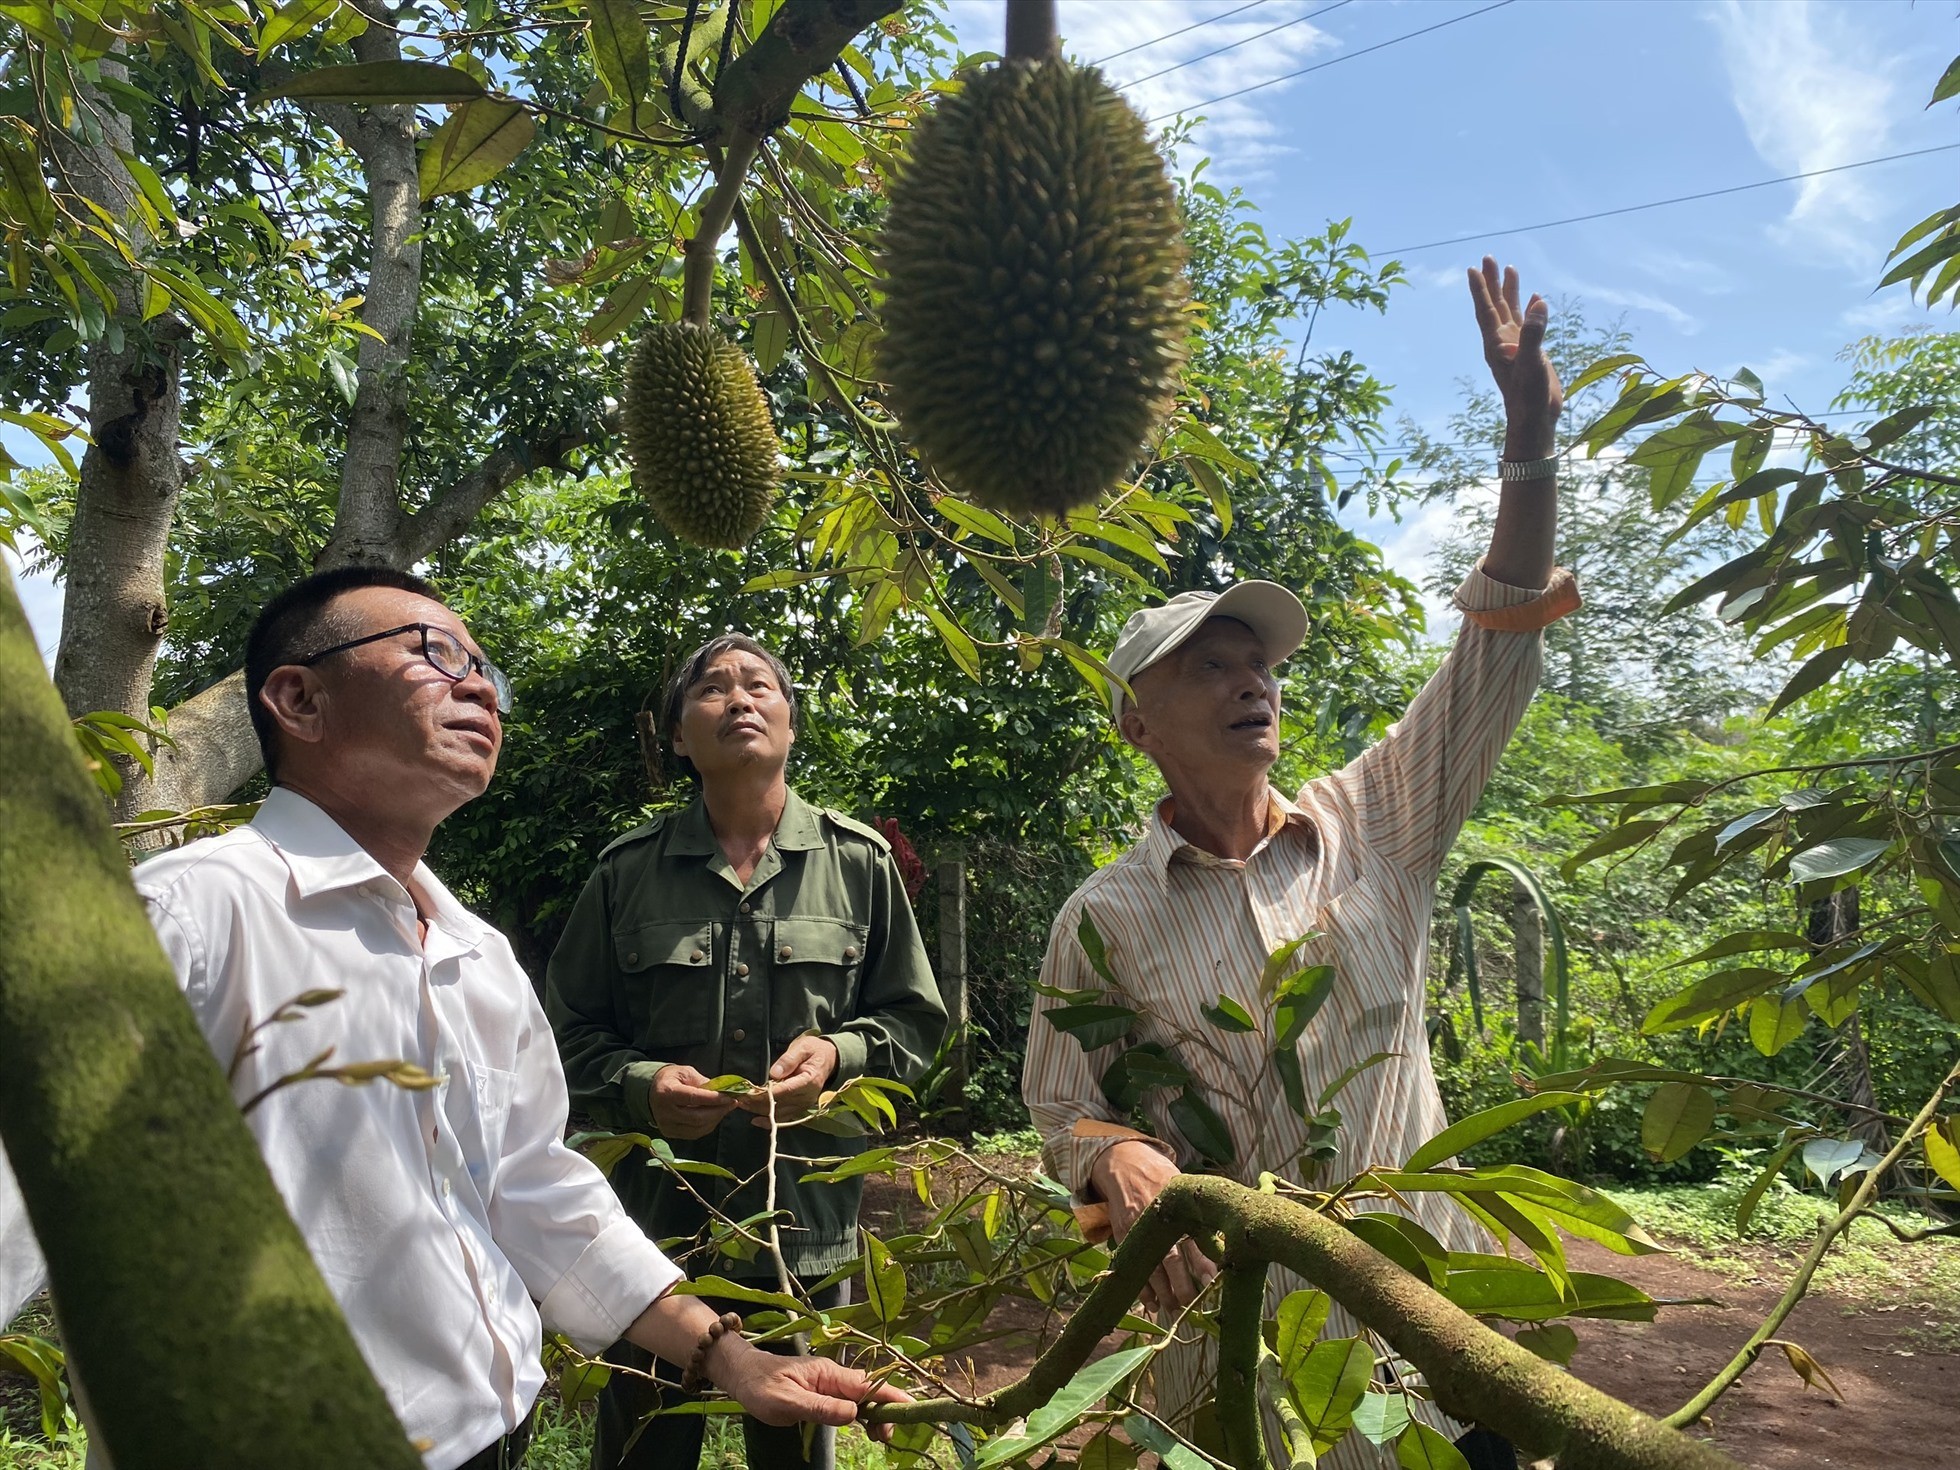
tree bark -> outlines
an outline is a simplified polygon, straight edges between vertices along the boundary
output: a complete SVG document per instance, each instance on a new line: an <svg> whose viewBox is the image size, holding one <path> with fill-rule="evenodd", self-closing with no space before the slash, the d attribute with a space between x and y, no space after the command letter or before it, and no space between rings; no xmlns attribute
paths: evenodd
<svg viewBox="0 0 1960 1470"><path fill-rule="evenodd" d="M10 576L0 580L0 827L0 1131L59 1300L64 1343L87 1386L94 1425L119 1470L259 1470L339 1470L352 1465L414 1470L420 1465L310 1257L150 927L42 664Z"/></svg>
<svg viewBox="0 0 1960 1470"><path fill-rule="evenodd" d="M170 313L143 323L140 278L128 276L114 282L115 307L109 323L121 334L119 346L106 333L88 348L86 375L90 444L84 455L64 568L63 618L53 677L71 718L97 711L117 711L142 720L149 712L154 665L169 617L164 575L167 544L183 481L178 446L181 418L180 345L188 330ZM105 91L77 76L74 81L79 102L91 110L100 128L99 142L85 142L60 129L48 129L55 163L67 187L128 226L133 215L133 184L116 151L132 148L130 121ZM127 813L151 804L141 769L125 764L118 808ZM111 55L98 61L104 78L123 81L127 70Z"/></svg>
<svg viewBox="0 0 1960 1470"><path fill-rule="evenodd" d="M1514 879L1512 889L1512 905L1516 968L1516 1025L1518 1039L1543 1047L1545 1039L1543 1008L1544 996L1544 919L1527 888Z"/></svg>

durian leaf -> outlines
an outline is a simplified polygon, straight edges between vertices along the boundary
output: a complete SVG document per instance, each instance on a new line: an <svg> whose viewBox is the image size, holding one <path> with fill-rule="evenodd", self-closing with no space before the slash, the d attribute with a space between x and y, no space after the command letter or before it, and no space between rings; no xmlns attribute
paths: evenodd
<svg viewBox="0 0 1960 1470"><path fill-rule="evenodd" d="M972 505L951 495L944 495L935 502L935 508L950 521L963 528L985 537L1011 550L1015 547L1014 535L1005 522L992 512Z"/></svg>
<svg viewBox="0 0 1960 1470"><path fill-rule="evenodd" d="M753 323L753 352L758 370L762 375L773 371L781 359L789 341L790 332L788 318L780 312L770 311L757 314Z"/></svg>
<svg viewBox="0 0 1960 1470"><path fill-rule="evenodd" d="M656 285L652 277L640 276L627 279L616 286L584 328L586 339L594 344L601 344L612 339L635 323L643 313Z"/></svg>
<svg viewBox="0 0 1960 1470"><path fill-rule="evenodd" d="M927 603L925 610L955 662L969 677L977 682L980 678L980 667L978 650L972 639L959 624L934 603Z"/></svg>
<svg viewBox="0 0 1960 1470"><path fill-rule="evenodd" d="M631 0L589 0L585 7L589 21L588 39L599 76L610 94L631 112L636 110L650 83L650 58L647 30Z"/></svg>
<svg viewBox="0 0 1960 1470"><path fill-rule="evenodd" d="M303 36L312 30L338 7L340 0L288 0L263 24L258 37L258 50L262 57L281 44Z"/></svg>
<svg viewBox="0 0 1960 1470"><path fill-rule="evenodd" d="M480 98L466 102L437 129L422 153L419 170L421 198L425 201L443 194L466 191L492 179L506 167L531 140L536 128L531 115L520 104Z"/></svg>
<svg viewBox="0 0 1960 1470"><path fill-rule="evenodd" d="M483 83L458 68L431 62L403 60L367 62L316 68L257 96L256 101L287 99L360 103L462 103L486 97Z"/></svg>
<svg viewBox="0 0 1960 1470"><path fill-rule="evenodd" d="M1209 500L1218 519L1221 538L1230 535L1233 523L1233 514L1229 491L1224 478L1212 464L1194 455L1182 456L1182 462Z"/></svg>

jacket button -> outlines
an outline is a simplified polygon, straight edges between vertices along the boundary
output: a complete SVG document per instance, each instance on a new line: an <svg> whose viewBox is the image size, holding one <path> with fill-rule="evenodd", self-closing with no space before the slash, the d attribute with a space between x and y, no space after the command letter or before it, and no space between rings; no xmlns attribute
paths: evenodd
<svg viewBox="0 0 1960 1470"><path fill-rule="evenodd" d="M637 964L639 960L639 956L637 952L629 952L626 958L627 965L633 965Z"/></svg>
<svg viewBox="0 0 1960 1470"><path fill-rule="evenodd" d="M693 963L702 963L705 957L703 951L696 949L690 954L690 961Z"/></svg>
<svg viewBox="0 0 1960 1470"><path fill-rule="evenodd" d="M792 956L792 947L788 945L783 945L779 951L779 959L784 960L789 960Z"/></svg>
<svg viewBox="0 0 1960 1470"><path fill-rule="evenodd" d="M737 1043L745 1042L746 1036L745 1029L737 1028L731 1032L731 1040Z"/></svg>
<svg viewBox="0 0 1960 1470"><path fill-rule="evenodd" d="M737 966L737 974L740 976L747 976L750 972L750 967L747 963L742 963Z"/></svg>
<svg viewBox="0 0 1960 1470"><path fill-rule="evenodd" d="M858 951L855 946L847 946L843 952L843 958L848 961L857 959Z"/></svg>
<svg viewBox="0 0 1960 1470"><path fill-rule="evenodd" d="M739 906L739 912L746 914L750 913L752 909L751 903L747 901L743 901Z"/></svg>

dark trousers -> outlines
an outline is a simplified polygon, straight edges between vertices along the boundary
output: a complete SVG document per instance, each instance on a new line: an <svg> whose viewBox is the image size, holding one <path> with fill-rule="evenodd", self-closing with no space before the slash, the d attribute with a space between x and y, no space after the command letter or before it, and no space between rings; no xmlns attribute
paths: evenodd
<svg viewBox="0 0 1960 1470"><path fill-rule="evenodd" d="M699 1463L708 1417L698 1414L661 1414L646 1418L656 1410L696 1401L699 1396L683 1392L678 1385L682 1370L622 1340L604 1354L607 1362L658 1373L659 1383L615 1373L598 1396L591 1470L693 1470ZM743 1426L749 1470L833 1470L835 1429L815 1426L807 1459L803 1452L804 1426L772 1427L743 1415ZM822 1311L844 1305L848 1288L842 1284L812 1295L812 1304ZM754 1306L713 1298L703 1299L718 1312L759 1310ZM786 1342L762 1344L767 1350L788 1354L792 1346Z"/></svg>
<svg viewBox="0 0 1960 1470"><path fill-rule="evenodd" d="M518 1427L509 1434L494 1442L462 1465L457 1470L519 1470L527 1451L535 1423L535 1407Z"/></svg>
<svg viewBox="0 0 1960 1470"><path fill-rule="evenodd" d="M1455 1446L1464 1456L1471 1470L1518 1470L1519 1462L1515 1447L1509 1441L1483 1428L1474 1428L1455 1442Z"/></svg>

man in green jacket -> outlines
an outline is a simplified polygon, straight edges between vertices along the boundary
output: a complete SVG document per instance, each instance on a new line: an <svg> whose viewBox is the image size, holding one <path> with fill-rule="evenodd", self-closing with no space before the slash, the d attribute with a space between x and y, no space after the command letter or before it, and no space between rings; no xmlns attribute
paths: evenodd
<svg viewBox="0 0 1960 1470"><path fill-rule="evenodd" d="M778 1279L767 1250L739 1260L705 1248L706 1197L732 1221L764 1212L770 1097L779 1120L808 1111L822 1092L864 1075L914 1080L935 1054L947 1021L902 881L883 835L838 813L806 805L784 781L795 724L795 694L781 661L755 640L729 633L702 646L669 684L663 718L676 756L701 787L691 806L626 833L603 852L549 964L546 1003L575 1107L605 1127L658 1134L683 1158L718 1164L742 1184L691 1174L685 1187L669 1170L629 1157L610 1176L628 1213L697 1275L715 1274L774 1290ZM687 1400L678 1389L615 1373L600 1398L593 1470L693 1470L706 1423L700 1415L645 1415ZM812 1283L856 1257L861 1180L805 1186L806 1163L778 1161L776 1184L784 1264L792 1277ZM773 1430L745 1420L750 1470L829 1470L835 1432L818 1430L806 1461L799 1430ZM781 1129L780 1152L806 1159L858 1151L860 1142L791 1126ZM732 1073L766 1088L744 1097L708 1089L708 1081ZM653 1360L624 1343L608 1358L647 1371ZM841 1286L812 1299L821 1307L843 1302Z"/></svg>

